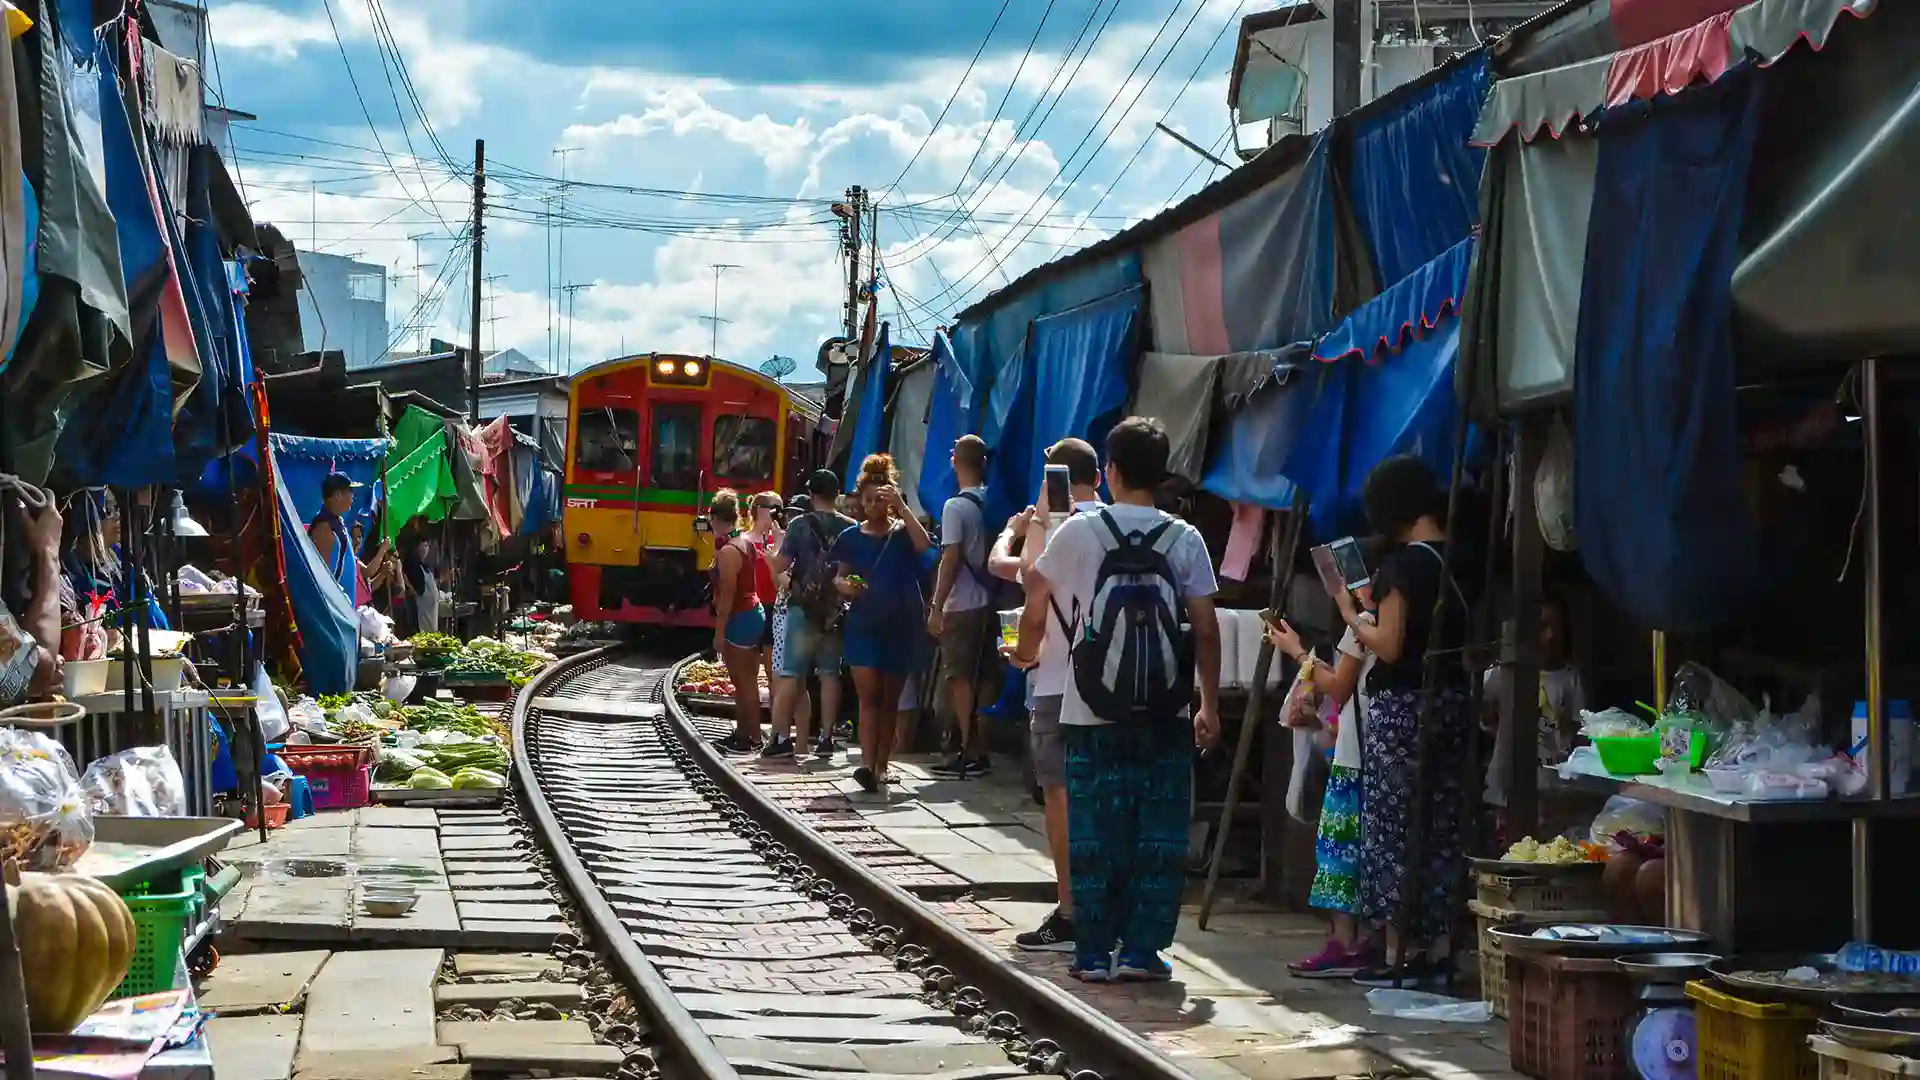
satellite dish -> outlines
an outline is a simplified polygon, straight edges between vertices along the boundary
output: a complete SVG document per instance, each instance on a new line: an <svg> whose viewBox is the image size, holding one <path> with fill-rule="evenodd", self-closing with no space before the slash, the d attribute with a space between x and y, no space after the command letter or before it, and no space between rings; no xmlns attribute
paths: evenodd
<svg viewBox="0 0 1920 1080"><path fill-rule="evenodd" d="M781 379L797 370L797 362L793 357L775 355L760 364L758 369L760 373L776 380Z"/></svg>

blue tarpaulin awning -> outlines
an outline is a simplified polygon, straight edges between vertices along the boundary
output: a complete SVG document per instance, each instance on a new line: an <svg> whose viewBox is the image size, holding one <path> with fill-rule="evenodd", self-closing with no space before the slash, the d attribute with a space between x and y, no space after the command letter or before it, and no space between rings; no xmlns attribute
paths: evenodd
<svg viewBox="0 0 1920 1080"><path fill-rule="evenodd" d="M891 360L888 324L882 323L876 335L874 347L859 377L859 405L854 429L850 439L847 474L844 480L844 490L851 494L856 488L861 464L868 455L882 451L887 430L885 407Z"/></svg>
<svg viewBox="0 0 1920 1080"><path fill-rule="evenodd" d="M1408 90L1404 100L1384 102L1358 116L1349 146L1347 181L1354 216L1368 242L1380 283L1390 286L1469 235L1478 220L1479 189L1485 151L1469 144L1492 83L1486 50L1481 50L1426 87Z"/></svg>
<svg viewBox="0 0 1920 1080"><path fill-rule="evenodd" d="M1755 533L1741 490L1731 292L1762 89L1756 76L1738 72L1679 96L1621 106L1603 113L1596 134L1600 147L1588 233L1575 366L1576 520L1583 564L1593 579L1633 619L1656 630L1702 630L1741 613L1754 592L1761 565Z"/></svg>
<svg viewBox="0 0 1920 1080"><path fill-rule="evenodd" d="M1305 418L1285 465L1285 475L1303 488L1310 500L1310 522L1316 536L1331 537L1365 528L1361 494L1369 471L1384 458L1407 452L1423 457L1442 477L1450 474L1458 408L1452 379L1458 349L1459 323L1447 298L1458 293L1447 284L1464 282L1472 241L1456 245L1356 311L1322 340L1314 355L1335 357Z"/></svg>
<svg viewBox="0 0 1920 1080"><path fill-rule="evenodd" d="M299 633L301 666L312 695L349 693L354 686L358 657L358 623L352 598L331 575L308 536L306 523L296 506L275 452L270 452L278 503L279 525L288 596Z"/></svg>
<svg viewBox="0 0 1920 1080"><path fill-rule="evenodd" d="M1118 420L1128 401L1128 376L1139 350L1140 314L1144 289L1136 285L1107 297L1034 321L1029 346L1033 386L1030 438L1024 458L1026 486L1005 492L1016 508L1037 497L1041 485L1046 448L1064 438L1083 438L1100 447L1107 431ZM1010 458L1020 454L1013 444L1003 441L997 452ZM1019 474L1010 472L1000 474L1010 479Z"/></svg>
<svg viewBox="0 0 1920 1080"><path fill-rule="evenodd" d="M917 480L919 503L931 514L958 491L949 454L940 449L950 447L959 436L974 429L975 392L953 353L950 341L944 333L936 333L931 348L931 361L936 369L929 403L926 433L927 453L923 456L921 472Z"/></svg>
<svg viewBox="0 0 1920 1080"><path fill-rule="evenodd" d="M1299 366L1306 350L1298 348L1293 359L1284 359L1276 365L1270 378L1251 391L1237 409L1216 430L1201 485L1202 489L1228 501L1284 510L1292 505L1295 485L1284 475L1284 468L1323 370L1319 365Z"/></svg>

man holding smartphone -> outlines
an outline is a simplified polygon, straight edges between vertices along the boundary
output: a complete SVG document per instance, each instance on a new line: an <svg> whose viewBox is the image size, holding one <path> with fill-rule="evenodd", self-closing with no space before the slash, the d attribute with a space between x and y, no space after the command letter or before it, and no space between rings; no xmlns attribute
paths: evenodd
<svg viewBox="0 0 1920 1080"><path fill-rule="evenodd" d="M958 731L957 754L934 772L960 779L989 772L985 733L976 716L977 687L988 642L993 635L997 618L992 602L992 579L987 570L988 538L985 529L985 472L988 456L986 443L971 433L956 440L951 459L960 490L943 508L941 523L941 553L927 628L939 643L942 671Z"/></svg>
<svg viewBox="0 0 1920 1080"><path fill-rule="evenodd" d="M1042 795L1045 830L1056 877L1057 907L1037 929L1017 935L1015 945L1025 951L1073 952L1076 940L1069 863L1065 744L1060 721L1072 643L1083 614L1068 596L1051 599L1037 666L1029 676L1029 751L1035 783ZM1043 505L1029 508L1016 515L995 549L992 567L996 575L1017 581L1041 556L1057 522L1050 522L1046 500L1058 498L1042 490ZM1100 467L1094 447L1083 439L1068 438L1047 449L1045 460L1050 474L1056 466L1065 471L1069 486L1069 515L1097 511L1104 505L1099 498Z"/></svg>

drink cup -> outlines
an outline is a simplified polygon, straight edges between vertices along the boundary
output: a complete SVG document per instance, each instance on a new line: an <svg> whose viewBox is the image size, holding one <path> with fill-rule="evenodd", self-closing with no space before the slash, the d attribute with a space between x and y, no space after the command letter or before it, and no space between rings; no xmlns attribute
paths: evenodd
<svg viewBox="0 0 1920 1080"><path fill-rule="evenodd" d="M1023 613L1023 609L1012 609L998 612L1000 623L1000 636L1003 644L1012 648L1017 648L1019 640L1019 626Z"/></svg>

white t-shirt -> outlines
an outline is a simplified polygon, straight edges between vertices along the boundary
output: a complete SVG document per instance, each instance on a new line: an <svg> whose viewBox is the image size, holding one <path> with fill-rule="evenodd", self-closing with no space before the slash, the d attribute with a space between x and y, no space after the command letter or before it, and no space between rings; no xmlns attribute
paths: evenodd
<svg viewBox="0 0 1920 1080"><path fill-rule="evenodd" d="M1069 606L1062 597L1056 595L1052 602L1059 605L1059 616L1049 604L1046 635L1039 652L1039 663L1028 678L1031 692L1035 698L1063 695L1069 671L1071 645L1080 628L1083 615ZM1075 503L1074 512L1082 514L1097 511L1106 505L1098 499ZM1043 553L1053 534L1050 529L1042 546ZM1067 626L1063 632L1060 616L1066 617Z"/></svg>
<svg viewBox="0 0 1920 1080"><path fill-rule="evenodd" d="M1363 766L1363 728L1367 707L1364 688L1377 658L1372 652L1360 645L1353 630L1350 626L1337 646L1339 654L1359 659L1363 665L1352 693L1342 707L1336 738L1333 765L1359 771Z"/></svg>
<svg viewBox="0 0 1920 1080"><path fill-rule="evenodd" d="M1106 526L1098 513L1071 516L1049 540L1034 568L1050 582L1053 597L1072 623L1079 627L1096 587L1099 568L1107 552ZM1183 599L1208 599L1217 592L1217 582L1203 537L1192 525L1150 506L1117 505L1106 508L1123 533L1146 533L1166 521L1171 521L1170 540L1164 549ZM1074 679L1064 679L1061 724L1103 726L1081 699Z"/></svg>
<svg viewBox="0 0 1920 1080"><path fill-rule="evenodd" d="M1541 671L1539 684L1540 706L1537 760L1545 766L1564 761L1573 748L1581 711L1585 708L1584 690L1577 671L1570 667ZM1509 785L1509 754L1513 693L1512 669L1497 665L1487 671L1484 681L1484 699L1500 719L1496 735L1494 752L1488 768L1485 798L1490 805L1505 807Z"/></svg>

